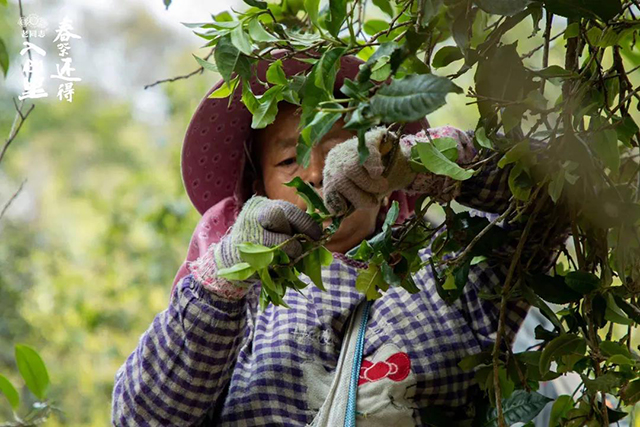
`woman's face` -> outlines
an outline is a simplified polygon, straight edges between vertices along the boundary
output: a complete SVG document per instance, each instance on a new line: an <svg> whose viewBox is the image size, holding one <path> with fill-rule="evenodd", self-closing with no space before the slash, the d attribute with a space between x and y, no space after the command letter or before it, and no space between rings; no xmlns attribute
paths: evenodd
<svg viewBox="0 0 640 427"><path fill-rule="evenodd" d="M306 211L306 204L296 193L295 188L283 185L298 176L317 190L323 196L322 185L324 162L327 154L334 146L354 136L351 131L343 129L344 123L341 118L312 150L309 165L306 169L296 162L296 145L299 134L298 126L300 117L296 110L297 106L283 102L279 107L279 111L274 122L266 128L256 133L256 151L262 174L262 183L256 181L253 188L256 192L272 199L278 199L290 202ZM372 234L375 230L376 220L380 207L356 210L343 221L339 229L332 237L326 246L331 251L344 253ZM327 220L326 227L331 221Z"/></svg>

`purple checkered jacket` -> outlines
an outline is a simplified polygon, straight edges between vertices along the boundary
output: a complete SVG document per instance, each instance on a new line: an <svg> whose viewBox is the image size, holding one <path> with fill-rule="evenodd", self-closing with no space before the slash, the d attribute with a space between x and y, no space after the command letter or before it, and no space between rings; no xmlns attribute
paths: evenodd
<svg viewBox="0 0 640 427"><path fill-rule="evenodd" d="M322 365L327 372L335 370L349 316L365 296L355 291L355 281L362 264L335 253L333 264L322 268L322 280L328 291L324 292L311 285L299 292L288 292L284 300L291 308L270 305L263 313L258 309L259 283L241 300L231 301L207 291L188 274L176 288L168 308L157 315L136 348L116 374L112 405L112 424L119 426L169 426L214 425L229 426L304 425L310 422L317 412L307 397L309 386L302 368L304 363L311 361ZM461 297L449 305L438 296L431 268L426 267L413 275L420 292L411 294L401 288L390 288L383 297L373 303L366 331L363 358L369 358L384 344L392 344L409 356L416 387L412 390L413 418L416 426L425 425L420 415L432 405L461 408L476 396L474 373L461 370L457 364L463 358L494 345L498 322L499 301L479 298L480 293L493 293L503 282L517 240L505 244L494 256L471 266L468 282ZM510 167L498 168L495 161L487 161L480 173L463 183L457 201L472 208L472 213L492 218L505 209L511 196L507 182ZM541 233L551 224L558 224L548 210L539 215L531 235L534 241L525 248L525 257L539 257L541 265L548 265L564 240L557 238L561 233ZM505 338L511 343L529 308L524 301L509 302ZM426 261L432 252L426 247L419 254ZM502 228L523 227L516 223ZM300 275L301 280L311 283L307 277Z"/></svg>

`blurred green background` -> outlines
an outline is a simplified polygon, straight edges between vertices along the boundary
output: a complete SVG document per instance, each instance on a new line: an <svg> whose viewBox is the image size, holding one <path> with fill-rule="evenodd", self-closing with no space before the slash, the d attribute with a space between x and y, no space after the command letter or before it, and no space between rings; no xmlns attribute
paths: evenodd
<svg viewBox="0 0 640 427"><path fill-rule="evenodd" d="M179 22L207 22L210 13L241 7L237 2L176 1L166 12L161 0L149 0L138 3L63 0L55 6L44 2L24 2L25 14L35 13L49 22L46 38L31 40L48 51L45 66L54 73L57 53L53 41L58 21L68 14L82 39L72 41L73 64L83 81L77 84L73 102L61 102L55 96L57 81L44 80L50 97L33 100L36 107L0 165L0 207L4 204L26 178L25 186L0 223L0 372L17 384L23 384L15 368L13 344L26 343L39 351L48 366L52 384L50 395L65 412L62 418L51 420L47 425L100 426L108 425L114 375L158 312L167 307L172 281L185 256L191 234L199 218L183 190L179 167L181 143L188 123L202 96L219 77L209 73L143 90L144 85L165 78L187 73L198 67L192 55L205 56L207 51L198 48L205 43ZM0 35L12 53L10 72L0 93L0 136L7 138L15 112L11 98L23 91L19 51L22 43L17 2L10 0L8 6L0 8ZM429 117L432 126L450 124L465 129L474 128L478 112L465 96L450 96L448 105ZM506 37L520 40L521 52L535 47L529 21ZM11 418L9 406L0 398L0 422ZM456 82L466 90L472 83L473 71ZM558 97L559 88L547 85L548 100ZM458 70L459 62L437 72L443 76ZM562 64L557 51L552 51L552 64ZM538 65L540 51L530 59Z"/></svg>

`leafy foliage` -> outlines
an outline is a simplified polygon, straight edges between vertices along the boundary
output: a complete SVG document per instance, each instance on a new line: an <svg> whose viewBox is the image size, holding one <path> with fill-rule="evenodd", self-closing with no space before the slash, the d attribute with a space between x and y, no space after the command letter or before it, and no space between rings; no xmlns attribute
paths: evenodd
<svg viewBox="0 0 640 427"><path fill-rule="evenodd" d="M251 61L271 61L266 83L279 93L293 90L302 107L302 131L298 146L298 162L307 164L310 150L341 116L345 118L346 128L358 131L361 162L369 155L362 141L365 130L382 123L397 125L422 118L446 104L447 98L464 92L455 81L476 68L468 95L474 98L479 112L475 141L486 157L497 155L499 167L509 169L508 185L513 195L509 209L529 227L535 216L533 208L549 198L569 214L574 248L556 263L551 273L534 271L522 252L528 233L522 232L520 249L510 261L510 276L502 288L484 298L497 299L503 311L513 298L523 298L541 309L556 328L552 331L539 330L542 348L506 358L500 347L505 320L501 320L495 347L489 359L469 359L465 367L478 370L478 381L497 407L486 412L481 425L500 425L530 421L548 401L534 392L537 382L572 370L583 375L582 398L561 397L553 405L553 419L564 426L573 413L586 423L607 423L621 415L605 410L592 395L616 394L631 402L637 401L637 358L630 349L632 327L637 326L640 266L638 157L631 154L640 143L640 134L631 112L638 93L626 75L639 26L632 1L523 0L513 1L455 0L378 0L371 2L392 19L390 23L358 13L366 0L332 0L321 10L317 1L306 0L300 9L273 3L257 5L239 14L233 24L237 37L227 38L228 26L204 25L213 44L222 42L221 54L232 45ZM470 268L512 237L488 221L446 208L446 228L430 226L421 219L431 203L421 199L416 217L397 227L391 209L384 231L347 254L368 264L356 281L356 288L370 299L381 298L391 285L417 292L410 274L426 266L420 263L416 250L431 245L433 256L430 262L441 297L450 303L460 296L467 283ZM414 146L411 165L416 171L444 175L460 182L471 178L483 168L460 167L452 141L434 140ZM353 53L366 60L355 80L346 79L340 90L348 99L334 99L332 89L338 59ZM305 50L313 67L303 75L287 76L280 72L280 58L271 58L268 49L277 47L292 55ZM529 18L541 46L525 55L517 42L508 42L509 32ZM276 276L275 283L303 271L321 288L313 247L300 259L285 264L291 274ZM298 180L293 184L319 222L327 218L321 200ZM553 29L564 31L564 64L548 63ZM254 127L268 125L274 118L278 98L264 96L256 101L270 111ZM630 328L618 342L600 338L599 331L615 324ZM228 80L232 71L240 73L233 55L221 56L218 65ZM249 36L249 42L238 35L256 21L272 39ZM432 72L462 61L458 72L444 77ZM551 19L554 14L570 19L565 29ZM529 58L541 48L540 65L534 67ZM552 89L562 92L553 103L547 98ZM269 271L281 271L283 264L270 264ZM334 229L327 229L319 247L328 239ZM565 307L556 313L546 301ZM544 15L548 28L542 33L540 23ZM242 83L243 97L249 86ZM610 53L613 61L602 60Z"/></svg>
<svg viewBox="0 0 640 427"><path fill-rule="evenodd" d="M541 309L554 325L552 330L537 329L540 347L513 356L499 344L505 321L501 319L496 347L463 360L460 365L476 371L476 379L496 407L477 411L480 425L501 425L529 421L547 402L536 394L537 384L568 372L581 373L583 382L572 396L562 396L553 403L552 422L561 426L604 425L622 418L639 397L638 358L631 338L640 319L638 304L640 257L637 148L640 136L636 122L638 91L628 78L640 63L636 43L639 9L632 1L560 0L527 1L443 0L330 0L326 8L317 0L270 2L251 0L245 12L217 14L211 22L191 25L214 51L215 64L196 59L206 70L220 73L228 83L215 96L225 98L240 88L244 104L254 115L253 128L265 127L274 120L280 100L302 105L304 126L298 146L298 161L308 163L310 150L341 116L362 137L369 127L382 123L395 125L432 112L461 95L464 78L474 80L467 92L479 109L474 143L483 153L500 158L500 166L510 170L509 185L514 197L509 206L525 224L532 220L531 208L547 197L559 205L567 206L573 234L571 246L547 274L531 270L521 252L512 258L513 274L495 293L482 296L505 307L507 302L522 298ZM506 240L501 228L446 206L446 231L421 220L432 201L422 199L416 217L394 226L396 211L391 209L383 233L355 248L349 255L367 263L356 286L371 299L381 297L390 286L401 286L411 293L419 291L410 275L425 266L436 271L438 293L448 302L456 300L467 283L469 268ZM297 275L304 274L320 288L319 271L330 260L323 246L342 218L336 218L318 246L303 241L305 255L290 261L280 249L244 247L247 262L230 269L229 276L247 278L257 273L263 283L262 307L269 303L282 304L285 292L307 286ZM106 220L104 241L99 250L108 258L114 245L132 247L127 256L137 258L151 249L130 236L135 215L126 188L110 201L114 214ZM432 141L414 153L414 167L458 179L469 179L481 165L466 169L457 165L446 142ZM148 215L156 236L164 243L175 242L163 234L170 230L187 235L184 209L168 204ZM82 298L72 302L89 329L122 322L126 330L138 306L122 311L99 312ZM334 99L333 80L338 59L352 53L366 61L356 80L346 80L340 90L348 99ZM286 55L305 50L312 68L302 75L285 76L272 49L283 49ZM260 58L272 62L266 79L271 92L256 97L248 83ZM531 37L540 43L535 52L524 52L522 42L514 43L514 31L528 23L533 27ZM308 198L309 209L319 222L327 217L319 201L299 182L295 187ZM364 5L374 6L390 18L389 23L358 13ZM0 388L13 408L17 401L12 384L0 376ZM419 264L416 251L430 245L433 255L429 266ZM143 282L149 271L130 266L129 281ZM609 393L621 399L625 406L613 411L603 403ZM93 290L101 304L122 289ZM59 289L84 272L74 270L53 284ZM47 380L30 378L34 393L45 393ZM99 284L116 274L109 266L100 266ZM6 75L9 57L0 41L0 65ZM551 50L563 53L564 63L550 64ZM150 289L140 304L163 299ZM544 149L533 147L534 138L546 142ZM451 75L439 75L448 67L459 67ZM569 18L566 27L553 15ZM546 302L563 305L554 311ZM544 16L549 30L540 29ZM613 330L627 332L614 338ZM525 233L518 236L524 242L530 237Z"/></svg>
<svg viewBox="0 0 640 427"><path fill-rule="evenodd" d="M48 389L50 380L46 367L40 355L31 347L18 343L15 347L15 361L19 371L28 389L38 398L37 402L33 404L29 413L23 417L18 416L17 412L20 407L20 395L12 383L4 376L0 374L0 392L8 401L13 409L14 421L2 425L8 426L25 426L41 424L49 418L52 412L60 410L54 404L47 399Z"/></svg>

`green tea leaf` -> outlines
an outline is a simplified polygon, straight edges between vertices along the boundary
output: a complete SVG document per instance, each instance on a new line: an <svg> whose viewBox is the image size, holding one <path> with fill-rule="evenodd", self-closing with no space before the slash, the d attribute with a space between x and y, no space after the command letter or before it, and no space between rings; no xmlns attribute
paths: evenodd
<svg viewBox="0 0 640 427"><path fill-rule="evenodd" d="M364 270L360 271L356 280L356 288L360 293L365 294L368 300L373 300L382 296L377 290L378 287L385 285L379 266L374 263L369 263L368 268Z"/></svg>
<svg viewBox="0 0 640 427"><path fill-rule="evenodd" d="M621 396L625 404L629 405L633 405L639 401L640 401L640 379L636 379L630 383L622 389Z"/></svg>
<svg viewBox="0 0 640 427"><path fill-rule="evenodd" d="M251 55L253 51L253 47L249 38L247 34L243 29L242 25L239 25L231 31L230 36L231 41L238 50L246 55Z"/></svg>
<svg viewBox="0 0 640 427"><path fill-rule="evenodd" d="M393 18L395 15L394 9L389 0L373 0L373 4L383 11L386 14L390 17Z"/></svg>
<svg viewBox="0 0 640 427"><path fill-rule="evenodd" d="M478 144L480 147L484 148L493 149L493 144L489 138L487 137L485 128L483 127L479 127L474 134L475 138L475 140Z"/></svg>
<svg viewBox="0 0 640 427"><path fill-rule="evenodd" d="M443 0L419 0L419 7L421 14L421 20L419 24L426 27L430 22L438 13L442 5Z"/></svg>
<svg viewBox="0 0 640 427"><path fill-rule="evenodd" d="M583 295L585 295L595 290L599 287L600 280L597 276L592 273L580 271L573 271L568 273L565 277L565 283L573 290Z"/></svg>
<svg viewBox="0 0 640 427"><path fill-rule="evenodd" d="M441 68L446 66L456 61L465 58L459 47L455 46L445 46L440 49L434 56L432 62L432 66L435 68Z"/></svg>
<svg viewBox="0 0 640 427"><path fill-rule="evenodd" d="M284 184L284 185L295 188L297 190L297 194L304 200L307 205L307 213L311 213L317 210L328 216L330 214L324 203L322 197L317 193L315 189L301 179L301 178L297 176L290 181Z"/></svg>
<svg viewBox="0 0 640 427"><path fill-rule="evenodd" d="M19 394L15 388L12 384L7 378L0 374L0 393L4 394L14 411L18 409L20 402L20 398Z"/></svg>
<svg viewBox="0 0 640 427"><path fill-rule="evenodd" d="M389 28L388 22L383 20L377 19L369 19L364 23L363 28L366 34L372 36L379 32L383 31ZM383 39L383 35L380 39Z"/></svg>
<svg viewBox="0 0 640 427"><path fill-rule="evenodd" d="M391 41L392 42L383 42L367 60L365 64L360 66L360 70L356 78L356 82L360 85L365 85L370 84L372 69L379 59L385 56L389 58L389 63L391 64L392 72L400 66L405 56L405 52L402 46L395 42Z"/></svg>
<svg viewBox="0 0 640 427"><path fill-rule="evenodd" d="M346 255L356 260L364 261L368 261L371 257L373 253L373 249L367 240L363 240L359 246L355 247L349 251Z"/></svg>
<svg viewBox="0 0 640 427"><path fill-rule="evenodd" d="M578 22L573 22L568 25L567 26L564 35L564 39L575 38L576 36L577 38L580 33L580 23Z"/></svg>
<svg viewBox="0 0 640 427"><path fill-rule="evenodd" d="M607 305L605 311L605 319L611 322L626 325L633 325L633 320L628 318L625 313L619 308L611 294L607 294Z"/></svg>
<svg viewBox="0 0 640 427"><path fill-rule="evenodd" d="M404 278L400 286L411 294L414 294L419 292L421 290L417 286L411 274L407 274Z"/></svg>
<svg viewBox="0 0 640 427"><path fill-rule="evenodd" d="M525 9L531 1L529 0L475 0L475 2L480 8L486 12L493 14L507 16L511 16Z"/></svg>
<svg viewBox="0 0 640 427"><path fill-rule="evenodd" d="M5 44L1 37L0 39L0 68L2 68L4 76L6 77L8 72L9 65L9 61L10 61L7 49Z"/></svg>
<svg viewBox="0 0 640 427"><path fill-rule="evenodd" d="M581 375L582 380L587 388L591 393L601 392L606 393L611 393L613 389L619 387L624 383L624 379L620 373L610 371L594 379L589 379L586 375L582 374Z"/></svg>
<svg viewBox="0 0 640 427"><path fill-rule="evenodd" d="M251 67L255 60L245 55L240 54L236 65L235 70L241 77L242 79L247 81L251 81L253 72Z"/></svg>
<svg viewBox="0 0 640 427"><path fill-rule="evenodd" d="M521 102L527 93L539 86L533 81L530 72L524 67L515 43L508 45L504 45L493 49L493 53L486 58L479 60L475 76L475 88L477 95L481 97L477 104L481 117L485 120L487 129L494 129L496 117L494 114L495 106L495 99L499 99L503 102L508 101Z"/></svg>
<svg viewBox="0 0 640 427"><path fill-rule="evenodd" d="M509 132L513 129L520 126L522 121L524 111L526 110L526 106L523 104L515 104L505 107L502 111L501 116L503 127L505 132ZM530 108L535 109L531 105Z"/></svg>
<svg viewBox="0 0 640 427"><path fill-rule="evenodd" d="M523 390L517 390L507 399L503 399L502 404L504 417L507 425L512 425L520 422L525 423L530 421L537 416L540 412L552 399L535 392L528 393ZM498 417L496 408L489 408L484 419L479 425L482 427L498 427Z"/></svg>
<svg viewBox="0 0 640 427"><path fill-rule="evenodd" d="M252 276L256 271L250 264L246 262L242 262L228 268L224 268L217 271L216 274L220 277L224 278L228 280L241 281L245 280Z"/></svg>
<svg viewBox="0 0 640 427"><path fill-rule="evenodd" d="M541 298L537 296L529 286L523 286L522 291L523 297L532 305L539 308L542 314L553 323L554 326L560 331L564 332L564 328L562 324L555 313Z"/></svg>
<svg viewBox="0 0 640 427"><path fill-rule="evenodd" d="M560 276L549 276L545 274L537 274L533 276L526 276L526 282L536 293L539 296L546 301L557 304L565 304L578 301L582 298L582 294L576 292L566 285L564 277Z"/></svg>
<svg viewBox="0 0 640 427"><path fill-rule="evenodd" d="M209 71L216 72L214 73L219 73L219 70L216 65L196 56L197 55L192 55L196 60L200 66Z"/></svg>
<svg viewBox="0 0 640 427"><path fill-rule="evenodd" d="M297 163L303 165L304 169L308 167L310 160L312 148L310 145L305 144L303 140L301 135L300 139L296 147L296 159Z"/></svg>
<svg viewBox="0 0 640 427"><path fill-rule="evenodd" d="M539 70L532 70L535 74L546 79L557 78L562 78L579 77L576 73L569 71L562 67L557 65L553 65Z"/></svg>
<svg viewBox="0 0 640 427"><path fill-rule="evenodd" d="M618 149L618 137L616 131L612 129L608 129L595 133L593 136L593 146L596 152L606 167L607 167L613 172L618 172L620 165L620 155Z"/></svg>
<svg viewBox="0 0 640 427"><path fill-rule="evenodd" d="M323 246L321 246L317 249L319 260L321 265L326 266L330 265L333 261L334 257L333 258L333 253L327 249Z"/></svg>
<svg viewBox="0 0 640 427"><path fill-rule="evenodd" d="M514 197L519 200L526 201L529 199L533 183L528 174L524 170L522 163L516 163L511 170L509 174L508 181L509 188Z"/></svg>
<svg viewBox="0 0 640 427"><path fill-rule="evenodd" d="M257 99L253 94L251 90L249 82L245 80L242 83L242 99L241 97L243 103L251 114L255 114L255 113L260 105L259 101Z"/></svg>
<svg viewBox="0 0 640 427"><path fill-rule="evenodd" d="M311 123L310 123L300 132L305 145L312 147L321 141L321 140L333 126L341 117L342 113L333 112L320 111L315 116Z"/></svg>
<svg viewBox="0 0 640 427"><path fill-rule="evenodd" d="M277 42L279 39L275 37L271 34L267 32L258 19L252 19L249 24L247 29L250 37L253 41L257 42L261 42L270 43Z"/></svg>
<svg viewBox="0 0 640 427"><path fill-rule="evenodd" d="M546 345L540 357L540 373L544 375L550 370L551 362L559 358L564 355L571 354L578 354L583 355L586 349L586 344L583 338L573 334L563 334L556 338Z"/></svg>
<svg viewBox="0 0 640 427"><path fill-rule="evenodd" d="M227 82L231 80L231 76L237 64L240 52L231 41L231 37L227 35L219 39L215 49L214 56L217 69L223 78ZM204 64L200 63L203 67Z"/></svg>
<svg viewBox="0 0 640 427"><path fill-rule="evenodd" d="M266 2L257 0L243 0L245 3L251 6L256 7L260 9L267 9L267 5L268 6Z"/></svg>
<svg viewBox="0 0 640 427"><path fill-rule="evenodd" d="M266 76L267 82L278 85L287 85L288 83L287 78L284 71L282 61L279 59L269 65L267 69Z"/></svg>
<svg viewBox="0 0 640 427"><path fill-rule="evenodd" d="M548 101L540 91L539 89L534 89L536 90L529 91L524 101L524 106L529 107L531 110L538 111L546 110ZM506 110L515 112L518 114L523 115L526 110L520 105L512 105L506 107Z"/></svg>
<svg viewBox="0 0 640 427"><path fill-rule="evenodd" d="M211 93L208 97L209 98L217 99L222 98L226 98L233 94L236 89L239 82L239 76L235 76L230 82L225 82L217 89Z"/></svg>
<svg viewBox="0 0 640 427"><path fill-rule="evenodd" d="M435 174L448 176L457 180L465 180L471 178L473 175L474 171L461 168L458 164L454 163L445 156L432 144L427 142L428 143L417 143L414 147L418 154L421 163L426 169Z"/></svg>
<svg viewBox="0 0 640 427"><path fill-rule="evenodd" d="M457 365L464 371L470 371L480 364L485 364L491 361L491 353L487 351L482 352L478 353L464 357Z"/></svg>
<svg viewBox="0 0 640 427"><path fill-rule="evenodd" d="M329 0L329 9L330 15L325 24L328 30L331 35L337 38L341 28L346 18L347 12L347 0Z"/></svg>
<svg viewBox="0 0 640 427"><path fill-rule="evenodd" d="M307 275L316 286L323 291L327 291L323 284L322 279L321 270L322 262L327 260L325 258L326 255L319 250L315 250L309 254L302 259L296 266L303 274Z"/></svg>
<svg viewBox="0 0 640 427"><path fill-rule="evenodd" d="M48 373L45 365L41 357L35 350L28 346L20 344L16 344L15 349L15 358L20 373L30 391L40 400L45 400L50 382Z"/></svg>
<svg viewBox="0 0 640 427"><path fill-rule="evenodd" d="M402 281L400 277L394 273L393 268L386 262L388 261L383 261L380 266L380 271L381 269L383 279L388 285L395 286L401 286Z"/></svg>
<svg viewBox="0 0 640 427"><path fill-rule="evenodd" d="M552 179L548 186L548 193L555 204L561 196L564 185L565 179L565 169L561 169L552 175Z"/></svg>
<svg viewBox="0 0 640 427"><path fill-rule="evenodd" d="M430 140L440 152L448 159L453 162L456 162L458 158L458 143L456 139L449 137L441 137Z"/></svg>
<svg viewBox="0 0 640 427"><path fill-rule="evenodd" d="M267 90L259 99L259 105L254 114L253 114L251 127L254 129L259 129L264 128L275 120L278 111L277 104L282 98L283 86L274 86Z"/></svg>
<svg viewBox="0 0 640 427"><path fill-rule="evenodd" d="M282 297L284 294L284 289L280 283L273 280L268 269L264 268L265 269L257 270L262 283L262 291L266 293L274 305L284 306L286 309L290 307L283 301ZM265 301L265 309L268 302L269 301ZM263 305L261 300L261 306Z"/></svg>
<svg viewBox="0 0 640 427"><path fill-rule="evenodd" d="M614 118L613 121L617 135L618 139L628 146L630 146L631 139L640 129L631 116L625 116L622 118Z"/></svg>
<svg viewBox="0 0 640 427"><path fill-rule="evenodd" d="M626 412L621 410L617 410L607 407L606 406L608 417L610 423L617 423L617 421L621 420L627 416L630 415Z"/></svg>
<svg viewBox="0 0 640 427"><path fill-rule="evenodd" d="M515 388L515 383L508 377L506 369L500 365L498 372L501 394L503 398L509 398L512 394Z"/></svg>
<svg viewBox="0 0 640 427"><path fill-rule="evenodd" d="M304 128L310 123L317 112L316 110L320 102L329 100L330 94L323 89L319 88L316 84L318 77L320 66L318 61L312 68L305 80L301 90L302 96L302 114L300 118L300 128ZM299 155L298 157L298 163L307 167L309 161L303 162ZM300 143L297 147L300 148Z"/></svg>
<svg viewBox="0 0 640 427"><path fill-rule="evenodd" d="M273 248L268 247L250 242L237 244L241 257L255 269L257 270L265 268L269 266L273 260L275 247Z"/></svg>
<svg viewBox="0 0 640 427"><path fill-rule="evenodd" d="M613 296L617 306L622 309L627 316L636 322L640 324L640 310L637 306L630 304L622 298L618 296Z"/></svg>
<svg viewBox="0 0 640 427"><path fill-rule="evenodd" d="M457 289L455 281L455 278L452 272L450 271L451 272L447 272L445 280L443 284L442 288L447 291L454 291Z"/></svg>
<svg viewBox="0 0 640 427"><path fill-rule="evenodd" d="M320 0L304 0L304 9L308 14L311 21L314 26L319 27L318 16L319 8L319 4Z"/></svg>
<svg viewBox="0 0 640 427"><path fill-rule="evenodd" d="M371 109L374 115L379 116L385 123L398 122L405 123L415 121L423 118L428 114L438 109L446 103L446 94L451 93L460 93L464 91L448 79L430 74L408 75L401 79L394 78L390 84L382 86L371 99Z"/></svg>
<svg viewBox="0 0 640 427"><path fill-rule="evenodd" d="M569 411L573 408L575 404L571 396L567 395L560 395L556 400L553 405L551 410L550 417L549 426L556 426L560 424L561 419L565 418Z"/></svg>
<svg viewBox="0 0 640 427"><path fill-rule="evenodd" d="M612 18L622 11L622 5L620 0L610 0L606 1L596 0L544 0L545 6L549 12L558 15L571 18L593 18L597 17L606 21Z"/></svg>
<svg viewBox="0 0 640 427"><path fill-rule="evenodd" d="M399 215L400 210L398 202L394 200L391 206L388 210L382 228L383 232L390 232L392 227L396 222Z"/></svg>
<svg viewBox="0 0 640 427"><path fill-rule="evenodd" d="M519 142L508 150L504 155L498 162L498 167L502 168L508 164L516 162L522 159L527 159L530 155L530 143L528 139Z"/></svg>
<svg viewBox="0 0 640 427"><path fill-rule="evenodd" d="M635 362L628 358L619 354L616 354L616 355L609 357L606 361L607 364L610 364L622 366L634 366Z"/></svg>
<svg viewBox="0 0 640 427"><path fill-rule="evenodd" d="M319 61L314 67L316 69L314 75L314 82L317 87L324 90L329 94L333 93L336 74L340 63L340 59L347 49L345 48L334 48L324 52Z"/></svg>

